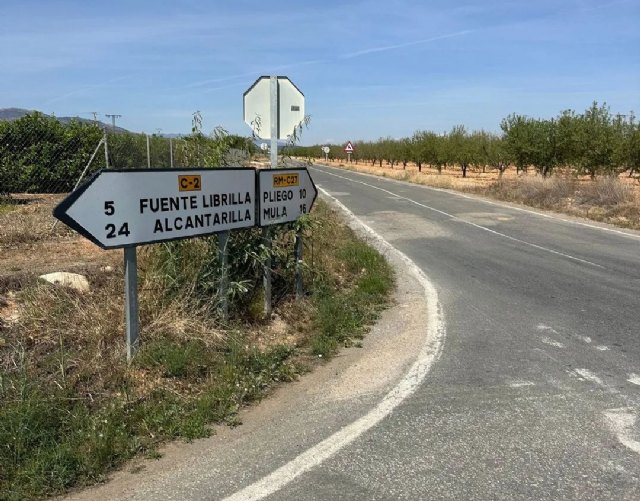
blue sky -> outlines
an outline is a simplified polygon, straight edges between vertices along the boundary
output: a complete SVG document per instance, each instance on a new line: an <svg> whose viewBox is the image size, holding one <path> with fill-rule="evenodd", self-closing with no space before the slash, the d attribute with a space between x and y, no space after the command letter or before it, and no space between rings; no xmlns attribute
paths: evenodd
<svg viewBox="0 0 640 501"><path fill-rule="evenodd" d="M552 116L564 109L584 110L593 100L608 102L613 112L640 111L640 0L414 1L373 0L273 1L110 0L106 1L34 0L0 0L0 107L20 107L91 118L91 112L122 114L117 124L134 131L173 133L189 132L192 112L201 110L206 131L220 124L231 132L246 135L251 132L242 119L242 94L259 75L287 75L304 93L311 122L302 139L303 144L409 136L417 129L443 131L461 123L472 129L498 130L500 119L512 112L538 116Z"/></svg>

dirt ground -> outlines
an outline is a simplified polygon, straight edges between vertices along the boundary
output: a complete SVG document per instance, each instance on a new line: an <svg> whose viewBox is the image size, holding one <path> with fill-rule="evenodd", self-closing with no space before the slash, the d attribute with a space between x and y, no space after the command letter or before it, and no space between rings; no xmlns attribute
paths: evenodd
<svg viewBox="0 0 640 501"><path fill-rule="evenodd" d="M3 324L9 324L17 319L16 292L26 285L35 282L40 275L59 271L81 273L117 266L122 254L117 251L104 251L84 238L79 236L60 223L54 227L55 221L52 215L53 208L64 197L56 195L13 195L9 201L0 202L0 331Z"/></svg>
<svg viewBox="0 0 640 501"><path fill-rule="evenodd" d="M6 283L12 277L35 276L56 271L79 271L83 269L109 265L113 263L119 253L115 251L105 251L70 230L60 223L55 225L56 221L52 215L52 210L63 197L54 195L13 195L10 203L0 204L0 293L3 289L2 282Z"/></svg>

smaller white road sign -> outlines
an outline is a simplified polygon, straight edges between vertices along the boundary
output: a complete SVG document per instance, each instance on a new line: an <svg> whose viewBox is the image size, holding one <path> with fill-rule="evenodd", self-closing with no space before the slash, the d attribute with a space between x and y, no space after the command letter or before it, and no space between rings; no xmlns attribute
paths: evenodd
<svg viewBox="0 0 640 501"><path fill-rule="evenodd" d="M54 209L54 216L104 249L117 248L204 235L255 225L255 169L243 168L229 169L200 169L178 170L173 169L143 170L102 170L77 190L73 192Z"/></svg>
<svg viewBox="0 0 640 501"><path fill-rule="evenodd" d="M310 212L317 195L317 190L309 173L305 167L296 169L276 169L262 170L258 172L258 195L259 213L258 222L259 226L266 226L294 221L299 217Z"/></svg>

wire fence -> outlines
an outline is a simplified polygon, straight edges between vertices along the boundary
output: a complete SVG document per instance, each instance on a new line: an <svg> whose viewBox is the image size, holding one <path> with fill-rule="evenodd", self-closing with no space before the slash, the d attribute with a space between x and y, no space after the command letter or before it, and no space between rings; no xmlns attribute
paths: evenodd
<svg viewBox="0 0 640 501"><path fill-rule="evenodd" d="M36 113L14 121L0 122L0 249L25 239L25 233L31 233L33 238L40 238L52 232L54 220L51 214L53 207L82 182L101 169L186 168L247 165L250 158L249 149L232 143L226 133L214 132L211 136L197 133L184 137L167 137L156 134L149 135L102 127L96 123L75 121L63 123L53 117ZM34 213L38 213L37 224L33 224Z"/></svg>

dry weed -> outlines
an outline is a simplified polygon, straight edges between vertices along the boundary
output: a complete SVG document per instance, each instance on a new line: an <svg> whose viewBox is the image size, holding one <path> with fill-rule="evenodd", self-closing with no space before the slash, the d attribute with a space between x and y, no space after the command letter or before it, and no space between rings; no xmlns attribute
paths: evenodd
<svg viewBox="0 0 640 501"><path fill-rule="evenodd" d="M576 200L578 204L608 207L635 203L636 197L633 188L616 177L603 177L591 182L582 183L576 194Z"/></svg>
<svg viewBox="0 0 640 501"><path fill-rule="evenodd" d="M15 247L48 238L69 237L73 233L65 225L59 224L54 228L55 219L52 215L53 209L63 197L62 195L15 195L10 199L10 203L3 204L0 213L0 248Z"/></svg>

